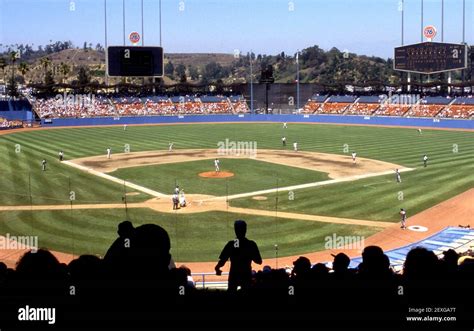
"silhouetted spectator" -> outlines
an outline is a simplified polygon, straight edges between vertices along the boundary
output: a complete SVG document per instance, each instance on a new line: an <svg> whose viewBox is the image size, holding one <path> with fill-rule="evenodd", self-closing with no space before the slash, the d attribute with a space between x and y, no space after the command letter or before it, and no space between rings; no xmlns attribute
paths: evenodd
<svg viewBox="0 0 474 331"><path fill-rule="evenodd" d="M310 278L311 264L310 260L304 256L300 256L300 257L292 263L294 267L291 273L291 278L294 282L297 285L308 280Z"/></svg>
<svg viewBox="0 0 474 331"><path fill-rule="evenodd" d="M71 280L99 280L103 278L102 260L96 256L92 255L81 255L80 257L70 262L68 266L69 273L71 277Z"/></svg>
<svg viewBox="0 0 474 331"><path fill-rule="evenodd" d="M373 279L387 279L392 276L392 272L390 269L390 265L388 257L384 254L382 249L377 246L368 246L363 249L362 255L362 262L359 266L359 273L360 278L368 280Z"/></svg>
<svg viewBox="0 0 474 331"><path fill-rule="evenodd" d="M135 229L130 221L123 221L118 226L117 232L119 236L113 243L107 251L104 257L104 266L109 276L116 279L130 278L132 270L131 265L133 262L131 256L131 249L135 235Z"/></svg>
<svg viewBox="0 0 474 331"><path fill-rule="evenodd" d="M228 282L228 291L232 292L236 291L239 285L243 290L250 288L252 275L251 263L262 264L262 259L257 244L253 241L246 238L247 225L245 221L241 220L237 220L234 224L236 239L228 242L220 254L219 261L215 267L216 273L217 275L221 275L222 271L219 269L224 266L228 259L230 259L231 263Z"/></svg>
<svg viewBox="0 0 474 331"><path fill-rule="evenodd" d="M404 263L403 277L407 280L426 280L435 279L438 273L438 269L439 263L437 256L432 252L423 247L415 247L408 252L406 259Z"/></svg>

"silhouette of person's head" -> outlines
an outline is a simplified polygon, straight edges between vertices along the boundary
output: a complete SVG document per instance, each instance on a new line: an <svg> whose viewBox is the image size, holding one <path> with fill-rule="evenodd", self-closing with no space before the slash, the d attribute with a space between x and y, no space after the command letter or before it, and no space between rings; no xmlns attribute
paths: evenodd
<svg viewBox="0 0 474 331"><path fill-rule="evenodd" d="M360 271L364 274L379 275L388 270L389 264L389 260L387 266L387 258L380 247L376 246L368 246L363 249L362 255L362 263Z"/></svg>
<svg viewBox="0 0 474 331"><path fill-rule="evenodd" d="M303 276L307 274L311 269L311 263L309 259L301 255L298 259L293 262L294 267L293 270L293 275L299 276Z"/></svg>
<svg viewBox="0 0 474 331"><path fill-rule="evenodd" d="M171 258L170 252L170 239L166 230L155 224L146 224L140 226L135 229L135 243L132 247L132 250L135 261L136 271L143 276L163 276L167 274L169 270L168 266Z"/></svg>
<svg viewBox="0 0 474 331"><path fill-rule="evenodd" d="M81 255L80 257L70 262L68 266L68 270L72 279L77 280L96 280L100 278L102 273L102 260L96 256L92 255Z"/></svg>
<svg viewBox="0 0 474 331"><path fill-rule="evenodd" d="M241 220L237 220L234 224L234 228L236 236L239 239L244 239L246 235L247 227L247 225L245 221Z"/></svg>
<svg viewBox="0 0 474 331"><path fill-rule="evenodd" d="M19 275L21 279L54 279L60 275L62 271L62 268L59 262L53 254L47 250L41 249L35 252L29 251L24 254L17 263L16 270L17 275Z"/></svg>
<svg viewBox="0 0 474 331"><path fill-rule="evenodd" d="M335 256L334 257L333 264L333 268L334 272L344 272L347 270L350 263L350 259L347 255L343 253L340 253Z"/></svg>
<svg viewBox="0 0 474 331"><path fill-rule="evenodd" d="M415 280L432 279L436 277L438 262L439 262L437 256L432 252L423 247L415 247L407 253L406 259L404 265L404 269L403 274L406 279Z"/></svg>
<svg viewBox="0 0 474 331"><path fill-rule="evenodd" d="M133 235L135 229L133 225L130 221L122 221L118 226L118 230L117 232L120 237L125 237L125 238L129 237Z"/></svg>

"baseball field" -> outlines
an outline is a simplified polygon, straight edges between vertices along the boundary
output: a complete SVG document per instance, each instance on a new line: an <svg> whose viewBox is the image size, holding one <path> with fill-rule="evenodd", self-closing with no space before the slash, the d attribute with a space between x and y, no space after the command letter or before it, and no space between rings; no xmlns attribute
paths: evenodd
<svg viewBox="0 0 474 331"><path fill-rule="evenodd" d="M161 225L168 231L172 240L172 254L176 261L196 262L215 261L225 243L233 238L233 222L240 218L248 221L248 237L256 241L264 258L273 258L277 244L279 256L290 256L323 250L328 235L369 237L398 222L400 208L406 208L409 218L474 187L474 132L424 129L421 134L414 128L399 128L302 124L290 123L285 130L280 123L247 124L208 124L147 126L63 128L3 133L0 137L0 234L38 236L39 246L63 253L103 255L116 237L117 225L127 218L135 225L154 223ZM171 194L177 184L185 192L188 205L180 210L172 210ZM214 172L214 158L220 158L220 171L232 174L225 178L199 176L206 172ZM401 168L401 183L396 183L394 171ZM65 162L58 161L58 152L63 150ZM422 165L423 154L428 156L427 168ZM105 152L109 146L113 151L109 160ZM231 149L241 141L244 149ZM47 160L46 170L42 171L41 162ZM356 164L351 157L352 151L357 153ZM298 142L298 151L293 151L293 142ZM287 138L287 146L282 145L282 136ZM173 142L173 151L168 151L169 142ZM217 150L226 141L227 149Z"/></svg>

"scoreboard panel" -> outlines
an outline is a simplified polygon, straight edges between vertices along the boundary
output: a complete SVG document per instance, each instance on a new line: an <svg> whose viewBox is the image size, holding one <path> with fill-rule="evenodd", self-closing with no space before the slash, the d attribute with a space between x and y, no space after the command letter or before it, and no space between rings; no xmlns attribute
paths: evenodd
<svg viewBox="0 0 474 331"><path fill-rule="evenodd" d="M107 75L113 77L162 77L164 69L163 58L163 48L159 47L124 46L111 46L107 48L106 65Z"/></svg>
<svg viewBox="0 0 474 331"><path fill-rule="evenodd" d="M403 46L394 48L394 70L413 72L427 74L431 74L455 70L465 69L467 66L468 50L468 46L464 44L441 43L433 42L425 42L421 43Z"/></svg>

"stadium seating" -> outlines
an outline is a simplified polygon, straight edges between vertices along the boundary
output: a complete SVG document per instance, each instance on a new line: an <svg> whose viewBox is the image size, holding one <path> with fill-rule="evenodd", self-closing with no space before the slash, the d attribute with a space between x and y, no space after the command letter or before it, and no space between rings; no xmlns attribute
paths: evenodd
<svg viewBox="0 0 474 331"><path fill-rule="evenodd" d="M332 96L327 100L324 102L320 108L321 109L321 113L326 114L343 114L348 108L356 99L356 97L354 96L350 96L347 95L343 96Z"/></svg>
<svg viewBox="0 0 474 331"><path fill-rule="evenodd" d="M1 130L6 129L18 128L23 126L23 125L22 121L16 120L8 120L2 117L0 117L0 128Z"/></svg>
<svg viewBox="0 0 474 331"><path fill-rule="evenodd" d="M327 95L322 95L316 94L311 97L303 108L303 113L306 114L312 114L317 113L320 111L321 107L326 99L327 99Z"/></svg>
<svg viewBox="0 0 474 331"><path fill-rule="evenodd" d="M474 117L474 99L471 95L470 97L458 97L452 104L448 106L440 113L439 117L453 118L468 119Z"/></svg>
<svg viewBox="0 0 474 331"><path fill-rule="evenodd" d="M378 110L381 104L382 99L378 96L361 96L354 104L350 106L345 114L348 115L371 115Z"/></svg>
<svg viewBox="0 0 474 331"><path fill-rule="evenodd" d="M415 104L410 108L406 114L406 116L411 117L435 117L453 100L449 98L437 97L425 97L418 102L420 103Z"/></svg>

